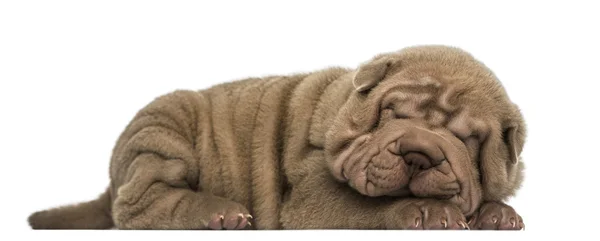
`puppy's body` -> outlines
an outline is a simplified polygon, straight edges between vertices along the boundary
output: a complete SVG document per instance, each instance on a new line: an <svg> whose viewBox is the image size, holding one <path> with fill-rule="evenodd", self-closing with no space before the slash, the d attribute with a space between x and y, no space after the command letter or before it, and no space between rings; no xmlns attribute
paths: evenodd
<svg viewBox="0 0 600 241"><path fill-rule="evenodd" d="M460 183L461 189L451 194L457 198L437 201L436 196L421 184L418 195L392 195L380 187L365 189L356 186L356 181L365 175L362 169L343 176L336 166L347 162L339 157L351 153L349 145L364 136L374 139L393 131L380 131L398 124L381 119L381 104L386 84L395 86L402 85L387 79L397 75L417 81L407 87L427 91L429 81L443 91L431 92L449 107L448 91L459 86L481 92L470 96L474 98L490 97L500 99L482 101L467 114L463 111L433 114L426 110L420 118L432 126L468 132L473 128L454 124L453 119L469 123L471 117L492 118L501 126L500 115L514 112L501 88L489 71L461 50L439 46L409 48L402 52L379 56L357 70L333 68L311 73L240 80L199 91L177 91L157 98L136 115L117 141L110 166L111 183L105 194L92 202L34 213L29 220L33 228L109 228L113 226L125 229L239 229L251 227L259 229L334 228L411 228L436 227L433 222L414 224L415 211L424 206L436 214L450 213L443 227L461 227L466 215L482 221L477 209L483 202L498 202L513 194L520 184L522 164L505 166L496 162L491 164L479 163L464 147L456 152L465 157L449 162L453 173L465 173L473 177L455 177L450 181ZM522 127L517 134L516 155L521 151L524 134ZM381 58L402 59L402 64L394 65L387 61L383 66L377 62ZM488 139L497 138L491 130L501 128L487 126ZM511 154L505 149L505 153L491 153L507 159ZM503 151L488 148L487 153ZM471 105L455 101L454 105ZM395 171L394 176L406 176ZM450 130L441 135L451 135Z"/></svg>

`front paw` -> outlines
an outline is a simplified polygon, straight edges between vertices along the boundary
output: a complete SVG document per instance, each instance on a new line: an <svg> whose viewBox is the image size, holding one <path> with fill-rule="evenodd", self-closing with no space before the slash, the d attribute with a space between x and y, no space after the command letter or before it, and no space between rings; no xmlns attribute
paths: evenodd
<svg viewBox="0 0 600 241"><path fill-rule="evenodd" d="M516 211L512 207L500 202L487 202L482 205L477 212L473 214L469 221L469 225L472 229L489 230L521 230L525 228L522 217L516 213Z"/></svg>
<svg viewBox="0 0 600 241"><path fill-rule="evenodd" d="M419 200L412 200L400 203L394 206L387 216L387 229L401 229L424 230L458 230L469 229L465 217L457 206L446 201L431 199L423 199Z"/></svg>

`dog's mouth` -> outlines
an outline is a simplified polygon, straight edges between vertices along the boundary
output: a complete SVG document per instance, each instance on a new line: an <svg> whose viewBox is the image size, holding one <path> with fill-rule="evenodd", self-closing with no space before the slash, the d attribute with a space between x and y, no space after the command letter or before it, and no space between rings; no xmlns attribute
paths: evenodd
<svg viewBox="0 0 600 241"><path fill-rule="evenodd" d="M469 167L469 157L465 148L446 134L440 133L417 127L408 127L400 122L394 124L390 122L374 133L362 136L354 140L352 144L333 160L330 166L334 176L341 181L346 182L353 188L364 195L375 197L380 196L397 196L404 197L409 196L429 198L448 199L461 207L466 214L473 213L482 195L474 187L476 181Z"/></svg>

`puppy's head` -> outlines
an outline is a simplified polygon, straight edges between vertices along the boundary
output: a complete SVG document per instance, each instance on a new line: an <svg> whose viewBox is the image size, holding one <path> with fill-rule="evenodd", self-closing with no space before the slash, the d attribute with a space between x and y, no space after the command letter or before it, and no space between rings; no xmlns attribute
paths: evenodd
<svg viewBox="0 0 600 241"><path fill-rule="evenodd" d="M333 176L341 182L346 182L360 193L370 196L409 196L448 199L460 206L465 214L472 214L483 200L502 200L514 194L521 184L523 164L519 161L525 138L525 125L519 108L510 101L504 89L491 71L467 53L457 48L441 46L419 46L404 49L397 52L379 55L359 67L353 81L355 89L336 117L333 125L326 134L326 158Z"/></svg>

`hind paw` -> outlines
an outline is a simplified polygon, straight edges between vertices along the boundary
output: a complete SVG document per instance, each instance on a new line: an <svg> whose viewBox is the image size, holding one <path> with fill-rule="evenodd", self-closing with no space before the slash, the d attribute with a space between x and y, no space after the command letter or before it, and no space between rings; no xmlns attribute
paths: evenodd
<svg viewBox="0 0 600 241"><path fill-rule="evenodd" d="M218 230L235 230L244 229L251 226L251 220L254 218L250 214L238 213L228 213L226 214L215 214L211 219L207 225L209 229Z"/></svg>

